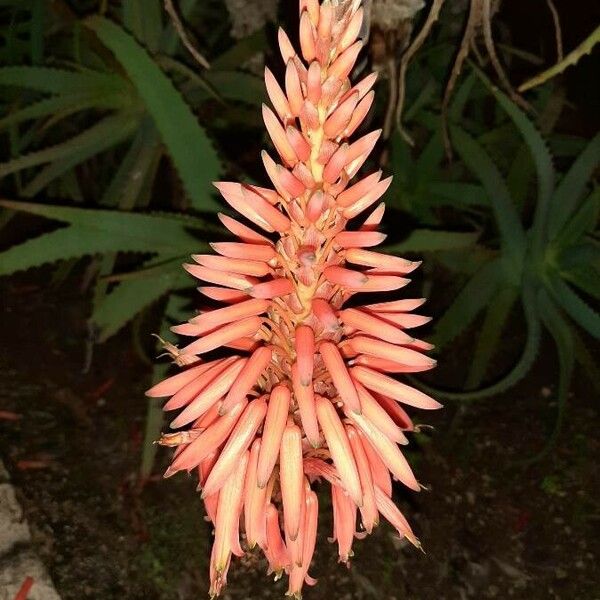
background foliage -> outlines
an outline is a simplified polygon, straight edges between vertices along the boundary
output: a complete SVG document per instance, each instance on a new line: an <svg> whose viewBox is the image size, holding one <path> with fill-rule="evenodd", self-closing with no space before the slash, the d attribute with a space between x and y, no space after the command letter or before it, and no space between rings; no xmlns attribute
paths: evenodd
<svg viewBox="0 0 600 600"><path fill-rule="evenodd" d="M210 62L210 69L198 64L181 41L181 33L158 0L125 0L121 2L7 0L1 1L0 133L2 142L0 224L6 238L0 258L0 276L52 263L51 285L79 276L90 296L88 353L137 319L138 326L131 327L137 347L147 360L153 348L145 336L139 344L139 319L168 339L170 323L183 319L194 308L187 295L190 285L179 264L211 240L225 236L214 214L223 209L212 190L211 182L228 174L250 180L261 178L256 159L263 139L259 108L265 99L259 67L262 56L280 72L275 50L275 29L268 23L241 39L230 38L226 8L222 2L182 0L176 10L195 49ZM385 137L378 159L383 168L394 173L395 181L388 199L389 252L426 255L427 274L420 283L425 294L433 296L437 315L431 335L442 357L468 331L474 343L459 344L469 368L432 393L461 402L492 397L523 380L536 359L547 331L559 358L556 423L543 454L557 438L576 361L596 386L600 380L589 349L589 339L600 337L600 317L593 306L600 297L600 247L598 238L600 137L592 120L578 128L564 70L591 52L600 35L597 28L565 55L559 42L558 62L540 41L541 54L517 47L502 24L493 28L494 13L488 1L473 0L461 9L435 0L422 9L418 2L396 22L390 12L373 10L366 59L380 70L378 103L370 124L384 123ZM150 404L141 470L143 479L151 473L154 453L152 443L161 427L159 406ZM510 329L522 332L520 346L513 349L513 366L499 371L494 362ZM504 69L515 79L527 93L519 96ZM280 8L281 19L294 19L293 11ZM154 368L156 378L168 367L162 364Z"/></svg>

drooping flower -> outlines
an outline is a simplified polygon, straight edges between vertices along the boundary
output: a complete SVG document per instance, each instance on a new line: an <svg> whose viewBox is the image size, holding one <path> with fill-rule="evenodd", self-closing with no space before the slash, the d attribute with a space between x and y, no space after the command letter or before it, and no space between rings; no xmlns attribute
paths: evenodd
<svg viewBox="0 0 600 600"><path fill-rule="evenodd" d="M331 485L335 535L341 562L351 559L353 539L373 531L381 515L412 543L420 545L407 521L392 500L392 477L413 490L421 489L399 445L408 444L405 432L415 429L403 405L434 410L441 404L397 379L398 374L425 371L436 363L424 354L432 346L413 337L412 330L429 319L411 312L422 305L424 299L402 299L357 306L351 299L360 292L392 292L410 283L406 276L421 264L371 250L386 238L376 230L385 211L380 199L391 183L379 171L351 183L378 141L379 131L349 139L362 123L373 102L374 75L368 75L352 87L349 78L362 46L358 37L364 17L360 0L300 0L300 55L281 29L278 41L286 67L283 87L266 68L265 80L272 107L263 106L264 122L278 155L277 162L265 151L261 155L272 188L224 181L215 184L227 203L253 226L222 214L219 218L237 240L212 244L217 255L195 255L185 270L205 283L198 291L221 306L205 310L172 330L191 339L177 354L177 363L183 370L147 391L150 397L169 397L164 410L180 410L170 426L181 431L163 435L162 444L177 447L167 476L179 471L197 471L207 514L216 529L210 567L211 595L218 595L225 583L231 558L259 545L277 577L288 574L290 595L299 597L304 583L315 584L309 573L317 536L318 500L313 485L322 479ZM357 532L357 517L364 532Z"/></svg>

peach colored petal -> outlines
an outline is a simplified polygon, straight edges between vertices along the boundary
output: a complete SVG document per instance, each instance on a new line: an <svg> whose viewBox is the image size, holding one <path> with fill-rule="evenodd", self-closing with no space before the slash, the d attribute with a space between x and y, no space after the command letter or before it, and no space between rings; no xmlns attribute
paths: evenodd
<svg viewBox="0 0 600 600"><path fill-rule="evenodd" d="M308 63L316 57L315 36L314 25L311 22L308 12L304 11L302 14L300 20L300 31L299 36L301 51L304 58Z"/></svg>
<svg viewBox="0 0 600 600"><path fill-rule="evenodd" d="M332 541L337 540L338 546L339 562L347 563L352 555L352 545L355 532L356 518L357 508L352 499L348 497L340 487L333 485L331 486L334 521L334 533Z"/></svg>
<svg viewBox="0 0 600 600"><path fill-rule="evenodd" d="M330 76L340 79L346 78L350 73L363 46L362 41L358 40L344 51L333 63L328 70Z"/></svg>
<svg viewBox="0 0 600 600"><path fill-rule="evenodd" d="M215 538L211 560L211 595L218 595L226 580L227 571L230 563L233 536L238 524L242 505L242 498L245 474L248 462L248 453L244 452L241 456L234 470L225 482L219 497L215 526Z"/></svg>
<svg viewBox="0 0 600 600"><path fill-rule="evenodd" d="M204 336L192 343L182 349L183 354L202 354L210 351L238 338L255 335L262 323L261 318L257 316L253 316L236 322L226 324L209 334Z"/></svg>
<svg viewBox="0 0 600 600"><path fill-rule="evenodd" d="M225 416L220 417L178 455L171 465L172 471L189 470L197 466L227 440L230 434L247 405L248 401L244 399Z"/></svg>
<svg viewBox="0 0 600 600"><path fill-rule="evenodd" d="M323 128L325 135L329 138L335 138L343 132L349 124L352 118L359 100L359 96L358 92L355 92L337 106L335 110L327 119L324 124Z"/></svg>
<svg viewBox="0 0 600 600"><path fill-rule="evenodd" d="M361 272L334 265L334 266L325 267L324 272L325 277L332 283L343 286L357 289L366 284L369 278Z"/></svg>
<svg viewBox="0 0 600 600"><path fill-rule="evenodd" d="M249 299L242 302L222 308L205 312L191 319L190 322L196 326L198 331L197 335L208 332L217 327L231 322L250 317L257 316L267 311L271 304L270 300L262 299Z"/></svg>
<svg viewBox="0 0 600 600"><path fill-rule="evenodd" d="M374 102L375 95L373 91L371 91L360 101L355 110L349 123L343 133L344 137L348 137L352 135L364 121L370 110Z"/></svg>
<svg viewBox="0 0 600 600"><path fill-rule="evenodd" d="M364 178L350 187L343 191L337 196L336 201L337 205L343 208L348 207L360 200L364 196L376 185L378 184L381 178L382 171L378 171Z"/></svg>
<svg viewBox="0 0 600 600"><path fill-rule="evenodd" d="M286 97L273 74L266 66L265 69L265 81L267 92L272 104L281 120L285 121L292 118L292 112Z"/></svg>
<svg viewBox="0 0 600 600"><path fill-rule="evenodd" d="M357 506L362 506L362 492L356 464L353 457L349 442L342 423L335 408L330 400L317 396L316 402L317 416L334 463L337 469L344 488Z"/></svg>
<svg viewBox="0 0 600 600"><path fill-rule="evenodd" d="M416 314L406 313L386 313L380 312L379 314L380 318L390 321L403 328L409 329L412 328L419 327L428 323L431 321L431 317Z"/></svg>
<svg viewBox="0 0 600 600"><path fill-rule="evenodd" d="M347 159L349 164L366 154L369 154L375 146L381 134L381 130L377 130L363 136L351 144L350 143Z"/></svg>
<svg viewBox="0 0 600 600"><path fill-rule="evenodd" d="M338 51L342 51L342 52L352 45L356 40L361 30L364 14L364 10L361 6L352 17L338 43Z"/></svg>
<svg viewBox="0 0 600 600"><path fill-rule="evenodd" d="M248 291L249 295L256 298L269 299L281 296L284 296L293 292L293 284L289 279L283 278L278 278L253 285Z"/></svg>
<svg viewBox="0 0 600 600"><path fill-rule="evenodd" d="M251 243L227 242L210 243L210 245L215 251L223 256L240 259L241 258L252 260L268 262L277 258L277 253L272 245Z"/></svg>
<svg viewBox="0 0 600 600"><path fill-rule="evenodd" d="M366 387L386 396L396 398L399 402L427 410L434 410L443 407L440 403L422 392L366 367L359 366L350 368L351 376Z"/></svg>
<svg viewBox="0 0 600 600"><path fill-rule="evenodd" d="M312 380L306 386L302 382L297 364L292 365L292 382L294 394L304 432L310 444L315 448L320 447L320 437L316 411L314 390Z"/></svg>
<svg viewBox="0 0 600 600"><path fill-rule="evenodd" d="M245 242L257 244L264 244L268 245L272 242L267 238L229 216L222 213L218 213L218 218L229 231L234 235L238 237ZM212 185L217 185L214 181Z"/></svg>
<svg viewBox="0 0 600 600"><path fill-rule="evenodd" d="M323 172L323 177L324 181L330 184L336 182L342 173L343 169L347 162L348 145L344 143L334 152L327 163Z"/></svg>
<svg viewBox="0 0 600 600"><path fill-rule="evenodd" d="M230 304L238 303L247 299L247 293L232 289L210 286L201 286L197 288L200 293L213 300Z"/></svg>
<svg viewBox="0 0 600 600"><path fill-rule="evenodd" d="M354 218L371 206L380 199L390 186L392 181L392 177L384 179L378 183L368 192L352 205L344 209L342 213L345 219L350 219Z"/></svg>
<svg viewBox="0 0 600 600"><path fill-rule="evenodd" d="M357 430L352 425L347 425L346 430L354 458L357 465L361 485L363 500L363 505L360 510L363 525L367 533L371 533L373 528L378 524L378 510L376 505L374 488L371 470L368 459Z"/></svg>
<svg viewBox="0 0 600 600"><path fill-rule="evenodd" d="M268 367L271 362L272 356L272 348L261 346L254 351L240 372L235 381L229 390L219 410L219 415L225 415L247 396L257 383L259 378Z"/></svg>
<svg viewBox="0 0 600 600"><path fill-rule="evenodd" d="M240 357L227 357L229 358L216 360L209 363L210 367L194 380L187 385L183 387L171 397L169 401L164 405L163 410L167 411L179 409L186 406L200 394L210 384L218 378L224 370L237 361Z"/></svg>
<svg viewBox="0 0 600 600"><path fill-rule="evenodd" d="M265 398L261 398L250 402L239 419L203 487L202 497L208 497L221 489L250 446L258 429L262 425L267 409Z"/></svg>
<svg viewBox="0 0 600 600"><path fill-rule="evenodd" d="M411 373L422 372L430 369L431 365L421 366L410 366L386 359L369 355L357 355L352 364L365 366L381 372L394 374L401 373Z"/></svg>
<svg viewBox="0 0 600 600"><path fill-rule="evenodd" d="M307 98L314 106L319 102L322 93L321 80L321 67L317 61L313 61L308 68L307 83Z"/></svg>
<svg viewBox="0 0 600 600"><path fill-rule="evenodd" d="M311 147L301 132L295 127L289 125L286 129L286 136L297 157L302 161L306 161L309 159L311 151ZM305 166L301 164L297 166Z"/></svg>
<svg viewBox="0 0 600 600"><path fill-rule="evenodd" d="M400 535L407 538L414 546L420 549L421 545L418 539L414 534L408 522L393 502L390 497L383 492L378 486L375 486L375 497L378 509L383 516L395 527Z"/></svg>
<svg viewBox="0 0 600 600"><path fill-rule="evenodd" d="M315 298L312 302L312 310L317 318L326 329L332 331L339 328L339 322L335 313L328 302L320 298Z"/></svg>
<svg viewBox="0 0 600 600"><path fill-rule="evenodd" d="M171 396L180 390L214 365L214 362L205 363L188 368L158 383L145 392L146 396L156 398Z"/></svg>
<svg viewBox="0 0 600 600"><path fill-rule="evenodd" d="M382 201L365 220L363 224L358 228L362 231L372 231L376 229L379 225L384 215L385 211L385 205Z"/></svg>
<svg viewBox="0 0 600 600"><path fill-rule="evenodd" d="M186 407L171 423L171 428L176 429L185 425L193 421L204 414L228 391L246 362L246 359L239 359L231 364L224 370L220 373L195 397L188 403Z"/></svg>
<svg viewBox="0 0 600 600"><path fill-rule="evenodd" d="M395 422L392 418L373 396L361 385L357 383L356 388L358 392L361 403L362 411L365 417L378 429L391 440L400 444L407 444L408 442L400 427Z"/></svg>
<svg viewBox="0 0 600 600"><path fill-rule="evenodd" d="M308 203L307 208L307 216L309 220L314 223L321 217L326 206L326 196L321 190L317 190L311 197Z"/></svg>
<svg viewBox="0 0 600 600"><path fill-rule="evenodd" d="M231 288L237 290L244 291L252 287L252 285L259 281L255 278L228 272L221 271L194 264L183 264L184 269L193 276L206 282Z"/></svg>
<svg viewBox="0 0 600 600"><path fill-rule="evenodd" d="M363 332L371 336L379 338L387 342L395 344L404 344L410 342L413 338L405 333L397 327L358 309L345 309L339 312L339 317L344 324L355 329Z"/></svg>
<svg viewBox="0 0 600 600"><path fill-rule="evenodd" d="M296 163L298 158L286 135L286 133L280 121L270 108L263 104L262 107L262 113L264 122L270 137L281 158L288 164L292 165Z"/></svg>
<svg viewBox="0 0 600 600"><path fill-rule="evenodd" d="M423 298L417 299L404 299L393 301L366 305L364 308L375 312L394 313L400 313L412 311L422 306L427 301Z"/></svg>
<svg viewBox="0 0 600 600"><path fill-rule="evenodd" d="M281 443L280 456L280 477L285 529L286 533L292 541L296 540L299 532L300 526L302 504L304 500L303 495L303 481L304 477L302 459L302 433L299 427L289 423L284 431Z"/></svg>
<svg viewBox="0 0 600 600"><path fill-rule="evenodd" d="M278 579L284 570L290 563L290 559L289 554L283 540L279 524L279 514L277 509L273 504L269 504L266 511L267 523L267 538L266 542L265 553L269 562L270 572L275 572Z"/></svg>
<svg viewBox="0 0 600 600"><path fill-rule="evenodd" d="M288 60L286 69L285 80L285 88L288 101L292 111L292 115L296 117L299 116L302 109L304 99L301 87L300 78L295 64L293 60Z"/></svg>
<svg viewBox="0 0 600 600"><path fill-rule="evenodd" d="M314 365L315 345L315 336L312 328L306 325L301 325L296 328L295 337L295 342L296 358L298 366L298 371L301 384L306 386L312 383Z"/></svg>
<svg viewBox="0 0 600 600"><path fill-rule="evenodd" d="M251 447L243 494L244 504L244 518L246 537L247 542L250 549L254 548L257 544L264 545L266 541L266 523L267 491L267 487L259 488L257 482L257 467L261 444L260 438L256 438Z"/></svg>
<svg viewBox="0 0 600 600"><path fill-rule="evenodd" d="M414 431L414 425L410 417L400 404L393 399L378 393L374 393L374 396L379 404L387 413L391 417L398 427L405 431Z"/></svg>
<svg viewBox="0 0 600 600"><path fill-rule="evenodd" d="M359 436L368 459L374 484L380 487L390 498L392 494L392 480L390 474L390 472L374 448L362 432L358 430Z"/></svg>
<svg viewBox="0 0 600 600"><path fill-rule="evenodd" d="M271 392L263 432L263 440L259 456L257 468L257 482L259 487L264 488L267 484L279 456L279 449L287 421L290 403L290 393L288 388L282 385L278 385Z"/></svg>
<svg viewBox="0 0 600 600"><path fill-rule="evenodd" d="M338 245L344 248L359 248L375 246L380 244L386 239L387 235L379 232L355 231L342 231L335 236L335 240Z"/></svg>
<svg viewBox="0 0 600 600"><path fill-rule="evenodd" d="M257 277L262 277L267 275L271 272L271 268L264 262L260 261L241 259L236 259L227 257L211 255L192 255L193 260L199 264L208 268L239 274Z"/></svg>
<svg viewBox="0 0 600 600"><path fill-rule="evenodd" d="M361 408L359 397L342 356L334 343L327 341L319 345L319 352L329 373L335 387L345 405L353 411L360 412Z"/></svg>
<svg viewBox="0 0 600 600"><path fill-rule="evenodd" d="M287 35L285 31L280 27L278 30L278 43L283 60L286 65L289 61L293 59L296 54L296 52Z"/></svg>
<svg viewBox="0 0 600 600"><path fill-rule="evenodd" d="M396 444L375 427L365 415L359 415L347 410L346 415L354 422L371 444L387 467L391 471L395 478L414 491L420 491L420 487L406 459Z"/></svg>

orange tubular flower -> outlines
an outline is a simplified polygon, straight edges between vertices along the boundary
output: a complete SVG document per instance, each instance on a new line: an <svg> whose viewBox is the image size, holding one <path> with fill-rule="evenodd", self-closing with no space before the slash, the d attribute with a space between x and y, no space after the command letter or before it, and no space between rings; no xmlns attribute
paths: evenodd
<svg viewBox="0 0 600 600"><path fill-rule="evenodd" d="M211 595L220 594L232 556L257 547L263 550L273 574L289 576L289 595L299 598L304 583L315 584L309 573L317 536L318 500L312 486L320 479L331 486L334 514L334 535L342 562L350 560L353 539L370 533L383 515L410 543L420 545L405 518L392 501L392 477L416 492L421 488L399 446L408 443L405 433L415 428L404 408L437 409L440 403L397 379L397 374L424 371L436 364L423 353L432 346L413 337L413 329L429 320L410 312L422 305L423 299L402 299L359 306L347 304L356 293L399 290L419 263L373 251L386 237L377 231L384 209L378 202L389 186L391 178L382 179L381 170L350 184L378 140L379 130L350 141L373 104L374 74L352 86L348 79L363 44L358 38L363 19L361 0L300 0L300 56L282 29L278 37L286 74L281 85L267 68L264 82L273 108L263 107L263 118L279 159L262 152L262 159L273 189L231 182L214 183L227 203L251 225L221 214L219 219L237 240L212 244L217 255L193 255L194 264L184 265L191 275L206 283L198 291L222 305L200 313L172 330L191 339L178 351L169 346L183 370L147 391L150 397L169 397L164 410L180 410L170 425L181 431L163 435L159 443L177 448L168 473L197 471L208 516L215 526L215 541L211 561Z"/></svg>

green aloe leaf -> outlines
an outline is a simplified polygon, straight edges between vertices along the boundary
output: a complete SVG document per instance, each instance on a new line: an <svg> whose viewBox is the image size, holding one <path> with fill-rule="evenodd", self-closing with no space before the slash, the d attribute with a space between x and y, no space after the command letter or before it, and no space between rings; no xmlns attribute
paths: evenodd
<svg viewBox="0 0 600 600"><path fill-rule="evenodd" d="M402 242L389 246L384 249L388 252L396 253L411 252L430 252L461 249L473 246L477 241L479 234L478 232L461 232L425 229L416 229Z"/></svg>
<svg viewBox="0 0 600 600"><path fill-rule="evenodd" d="M540 316L545 326L553 337L557 350L559 362L559 380L557 396L557 415L553 430L544 447L538 454L524 462L524 464L531 464L540 460L550 451L555 444L560 433L564 419L569 390L575 363L575 343L571 328L566 320L562 316L543 288L539 293L537 302Z"/></svg>
<svg viewBox="0 0 600 600"><path fill-rule="evenodd" d="M525 113L490 81L478 68L474 67L475 71L480 79L493 95L497 101L511 119L523 137L529 149L535 165L538 184L538 194L533 228L534 234L539 244L546 228L551 196L553 192L555 183L555 174L551 155L545 140Z"/></svg>
<svg viewBox="0 0 600 600"><path fill-rule="evenodd" d="M578 289L587 294L596 300L600 301L600 268L585 264L561 273L562 277L577 287Z"/></svg>
<svg viewBox="0 0 600 600"><path fill-rule="evenodd" d="M600 133L598 133L579 155L558 185L552 199L552 209L549 215L548 224L548 231L550 239L562 234L562 228L576 209L580 199L585 190L591 176L600 163Z"/></svg>
<svg viewBox="0 0 600 600"><path fill-rule="evenodd" d="M138 124L135 114L128 113L119 113L107 117L86 130L59 144L21 156L0 165L0 178L24 169L51 162L61 164L60 168L55 169L56 173L54 176L58 176L73 166L127 139L135 130ZM44 186L53 178L45 176Z"/></svg>
<svg viewBox="0 0 600 600"><path fill-rule="evenodd" d="M256 76L251 74L237 71L211 71L202 74L207 81L219 94L223 98L230 101L237 101L260 107L267 99L265 86L263 80Z"/></svg>
<svg viewBox="0 0 600 600"><path fill-rule="evenodd" d="M585 55L590 53L596 44L600 42L600 26L598 26L582 43L564 57L561 61L539 74L520 85L518 89L522 92L542 84L561 73L570 66L574 65Z"/></svg>
<svg viewBox="0 0 600 600"><path fill-rule="evenodd" d="M600 212L600 186L598 186L583 203L577 212L572 216L571 220L562 227L557 236L553 245L562 248L567 247L582 241L582 237L588 233L592 233L598 224L598 219Z"/></svg>
<svg viewBox="0 0 600 600"><path fill-rule="evenodd" d="M451 126L450 130L454 141L454 145L464 162L474 175L479 178L489 197L501 237L502 250L509 259L517 277L520 272L526 248L526 237L519 217L512 202L509 190L500 172L492 160L478 142L463 130L455 126Z"/></svg>
<svg viewBox="0 0 600 600"><path fill-rule="evenodd" d="M591 237L586 240L580 238L579 243L571 245L561 250L558 259L558 265L561 273L567 272L575 268L579 268L582 266L590 266L596 268L600 268L600 243L595 241Z"/></svg>
<svg viewBox="0 0 600 600"><path fill-rule="evenodd" d="M486 264L469 280L456 297L452 304L438 321L435 329L432 341L436 346L443 347L468 328L473 322L479 313L487 306L497 290L502 284L502 265L499 259Z"/></svg>
<svg viewBox="0 0 600 600"><path fill-rule="evenodd" d="M211 61L211 70L220 71L234 70L238 68L258 53L267 50L269 45L265 31L266 30L262 29L242 39L231 47L225 52Z"/></svg>
<svg viewBox="0 0 600 600"><path fill-rule="evenodd" d="M412 378L420 388L435 396L463 402L471 402L499 395L505 392L515 385L525 377L533 365L537 357L540 346L541 334L541 325L539 311L537 306L534 285L526 280L522 289L522 303L526 324L526 341L521 356L508 373L498 381L489 386L470 391L458 392L435 388ZM477 293L475 288L472 292Z"/></svg>
<svg viewBox="0 0 600 600"><path fill-rule="evenodd" d="M218 178L221 168L220 161L210 140L192 112L170 80L135 39L124 30L105 18L95 16L84 21L107 47L111 50L128 74L158 129L194 207L200 210L216 210L219 206L212 198L213 189L211 182Z"/></svg>
<svg viewBox="0 0 600 600"><path fill-rule="evenodd" d="M98 303L92 315L91 321L97 333L97 339L101 344L117 332L128 323L140 312L167 294L174 288L189 284L189 279L181 268L180 260L167 261L160 269L154 269L150 276L129 279L121 282Z"/></svg>
<svg viewBox="0 0 600 600"><path fill-rule="evenodd" d="M160 143L160 137L151 119L147 118L142 122L127 152L120 163L110 183L105 190L100 201L100 205L118 207L122 210L131 210L134 206L141 207L138 198L142 190L146 188L149 180L154 180L154 174L152 168L157 156L162 153L162 147Z"/></svg>
<svg viewBox="0 0 600 600"><path fill-rule="evenodd" d="M158 51L162 32L162 3L158 0L124 0L122 9L123 11L123 24L150 52L154 53Z"/></svg>
<svg viewBox="0 0 600 600"><path fill-rule="evenodd" d="M0 254L0 276L59 260L102 253L119 251L184 256L201 246L202 242L192 235L191 230L206 231L207 226L201 219L163 214L141 214L115 211L75 208L9 201L0 201L2 207L26 212L68 223L70 227L59 229L12 247Z"/></svg>
<svg viewBox="0 0 600 600"><path fill-rule="evenodd" d="M599 396L600 394L600 369L592 350L587 342L581 339L581 336L571 327L571 333L574 339L576 360L581 365L583 373L585 374L596 391Z"/></svg>
<svg viewBox="0 0 600 600"><path fill-rule="evenodd" d="M478 340L473 354L472 361L465 384L465 389L470 390L477 388L482 382L502 335L507 320L513 307L519 296L519 288L508 286L499 291L492 299L488 308L478 336Z"/></svg>
<svg viewBox="0 0 600 600"><path fill-rule="evenodd" d="M51 94L64 94L67 90L69 94L95 91L102 92L119 91L124 89L124 79L116 74L104 73L87 69L78 71L46 67L16 66L0 67L0 86L13 86Z"/></svg>
<svg viewBox="0 0 600 600"><path fill-rule="evenodd" d="M428 187L430 192L435 197L431 199L432 203L440 204L444 202L448 204L463 206L480 206L488 204L485 190L481 185L459 182L431 182Z"/></svg>
<svg viewBox="0 0 600 600"><path fill-rule="evenodd" d="M135 127L139 121L137 115L114 115L97 124L94 134L80 140L80 144L73 144L71 153L47 165L22 189L21 194L27 198L32 198L46 188L52 181L65 174L78 165L101 153L106 151L128 140L135 133Z"/></svg>
<svg viewBox="0 0 600 600"><path fill-rule="evenodd" d="M561 279L557 276L549 279L548 288L551 295L554 299L565 311L570 317L596 339L600 339L600 315L581 298Z"/></svg>
<svg viewBox="0 0 600 600"><path fill-rule="evenodd" d="M90 108L107 109L116 109L125 105L121 94L111 94L94 92L90 93L86 93L58 95L43 99L27 106L9 113L4 118L0 119L0 129L26 121L51 116L56 117L58 112L62 118ZM57 122L55 117L53 123Z"/></svg>
<svg viewBox="0 0 600 600"><path fill-rule="evenodd" d="M440 164L444 158L445 153L442 138L441 132L436 131L431 137L421 152L415 164L419 179L431 180L440 169Z"/></svg>

